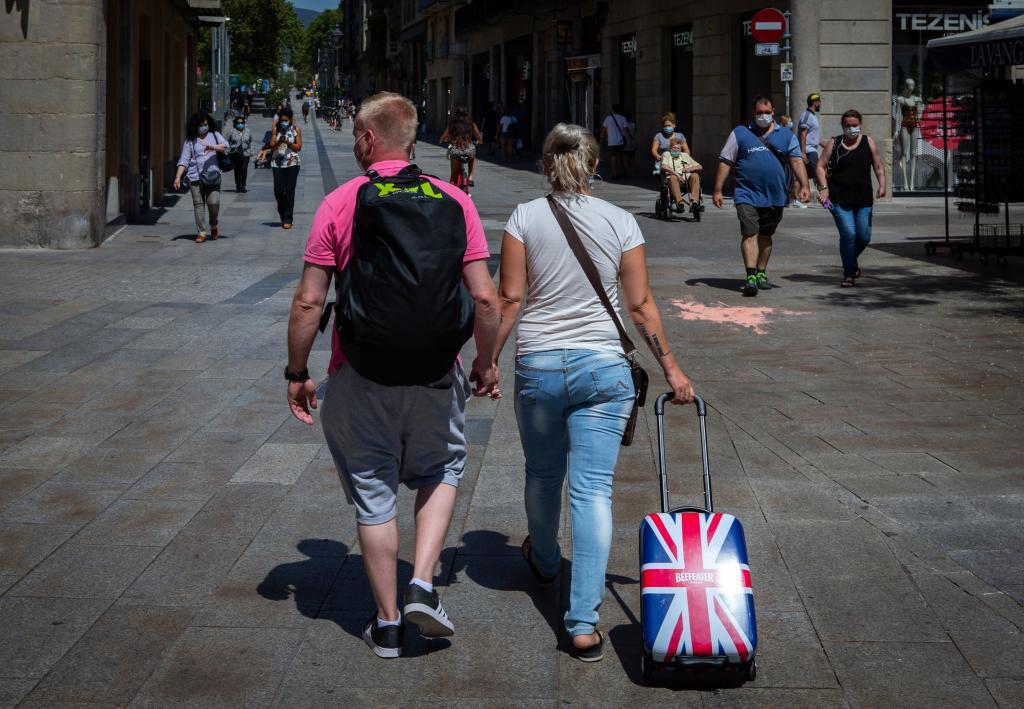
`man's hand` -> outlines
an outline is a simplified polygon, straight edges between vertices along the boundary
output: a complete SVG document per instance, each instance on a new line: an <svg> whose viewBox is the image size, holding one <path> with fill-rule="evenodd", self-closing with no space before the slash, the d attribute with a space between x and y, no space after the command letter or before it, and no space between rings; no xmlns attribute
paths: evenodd
<svg viewBox="0 0 1024 709"><path fill-rule="evenodd" d="M712 197L712 201L715 207L720 209L724 207L724 202L723 195L721 191L715 191Z"/></svg>
<svg viewBox="0 0 1024 709"><path fill-rule="evenodd" d="M810 200L810 189L806 184L801 186L798 196L799 201L803 203L808 203Z"/></svg>
<svg viewBox="0 0 1024 709"><path fill-rule="evenodd" d="M665 373L667 382L674 392L674 397L671 402L676 405L693 403L695 394L692 382L678 367L674 367Z"/></svg>
<svg viewBox="0 0 1024 709"><path fill-rule="evenodd" d="M473 395L478 397L487 396L493 399L497 399L501 398L501 392L498 387L499 377L499 371L497 365L493 363L487 364L482 363L478 358L474 360L471 368L470 381L476 384L473 390Z"/></svg>
<svg viewBox="0 0 1024 709"><path fill-rule="evenodd" d="M302 382L288 382L287 398L290 410L295 418L308 425L313 425L313 419L309 409L317 409L316 386L312 379L307 379Z"/></svg>

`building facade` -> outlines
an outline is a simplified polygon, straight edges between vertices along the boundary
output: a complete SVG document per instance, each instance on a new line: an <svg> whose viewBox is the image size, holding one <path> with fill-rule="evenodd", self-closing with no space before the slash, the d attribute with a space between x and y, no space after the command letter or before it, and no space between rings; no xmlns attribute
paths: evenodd
<svg viewBox="0 0 1024 709"><path fill-rule="evenodd" d="M839 116L850 107L863 113L865 129L877 139L896 194L942 191L942 76L927 65L926 44L930 38L977 28L1020 12L1013 1L944 3L931 0L864 0L855 4L833 0L782 0L773 6L787 14L790 32L777 55L759 55L751 29L752 14L764 7L764 0L636 0L632 2L525 0L415 0L415 16L409 11L414 0L403 0L403 30L410 39L425 35L425 44L407 47L399 34L403 63L421 52L425 60L424 118L428 131L440 133L453 106L465 104L478 119L495 103L516 109L528 144L536 146L553 123L572 120L599 132L602 119L617 102L635 125L639 146L633 164L638 171L649 163L647 148L665 111L673 111L699 162L712 166L731 128L750 119L752 98L763 93L773 97L777 116L788 114L798 122L811 92L822 94L821 131L824 139L840 133Z"/></svg>
<svg viewBox="0 0 1024 709"><path fill-rule="evenodd" d="M103 240L110 222L131 221L162 200L180 150L187 114L196 107L197 30L201 23L223 15L220 0L97 0L73 3L17 3L0 26L0 51L5 69L0 79L0 118L12 141L7 160L18 168L0 172L0 247L78 248L96 246Z"/></svg>

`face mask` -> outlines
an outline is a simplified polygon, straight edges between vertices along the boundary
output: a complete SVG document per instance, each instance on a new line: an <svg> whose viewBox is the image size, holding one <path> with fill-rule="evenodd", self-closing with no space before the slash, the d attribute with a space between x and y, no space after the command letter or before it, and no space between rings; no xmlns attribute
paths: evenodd
<svg viewBox="0 0 1024 709"><path fill-rule="evenodd" d="M757 126L763 129L768 128L772 123L773 117L773 113L762 113L756 115L755 121Z"/></svg>
<svg viewBox="0 0 1024 709"><path fill-rule="evenodd" d="M679 150L671 150L670 153L673 158L677 158L681 156L681 151Z"/></svg>
<svg viewBox="0 0 1024 709"><path fill-rule="evenodd" d="M844 135L849 138L855 138L860 135L861 131L861 126L849 126L844 128Z"/></svg>
<svg viewBox="0 0 1024 709"><path fill-rule="evenodd" d="M289 128L290 124L290 121L286 120L282 120L278 122L280 127L285 129Z"/></svg>
<svg viewBox="0 0 1024 709"><path fill-rule="evenodd" d="M359 149L360 143L368 134L368 132L363 132L355 141L353 145L353 155L359 165L365 168L369 167L369 163L364 164L364 161L370 153L370 149L360 155Z"/></svg>
<svg viewBox="0 0 1024 709"><path fill-rule="evenodd" d="M201 137L202 136L206 135L209 131L209 127L205 125L201 125L198 129L198 133Z"/></svg>
<svg viewBox="0 0 1024 709"><path fill-rule="evenodd" d="M245 126L245 122L240 122L235 124L236 129L241 130L243 130Z"/></svg>
<svg viewBox="0 0 1024 709"><path fill-rule="evenodd" d="M674 133L675 129L675 126L666 126L662 128L662 130L664 134L670 136Z"/></svg>

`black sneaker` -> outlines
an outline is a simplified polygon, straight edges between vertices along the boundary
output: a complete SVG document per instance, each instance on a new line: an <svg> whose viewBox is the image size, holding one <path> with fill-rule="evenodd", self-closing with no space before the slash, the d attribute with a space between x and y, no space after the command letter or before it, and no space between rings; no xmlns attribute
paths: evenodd
<svg viewBox="0 0 1024 709"><path fill-rule="evenodd" d="M756 296L758 293L758 281L755 275L751 275L746 278L746 280L742 290L743 295L749 297Z"/></svg>
<svg viewBox="0 0 1024 709"><path fill-rule="evenodd" d="M442 607L436 590L428 592L416 584L409 584L406 589L405 596L404 614L409 621L414 623L419 627L421 635L429 638L450 636L454 634L454 625Z"/></svg>
<svg viewBox="0 0 1024 709"><path fill-rule="evenodd" d="M383 627L378 627L376 613L374 613L368 621L363 630L362 637L371 650L379 657L387 659L399 658L402 654L404 636L404 623L396 626L390 625Z"/></svg>

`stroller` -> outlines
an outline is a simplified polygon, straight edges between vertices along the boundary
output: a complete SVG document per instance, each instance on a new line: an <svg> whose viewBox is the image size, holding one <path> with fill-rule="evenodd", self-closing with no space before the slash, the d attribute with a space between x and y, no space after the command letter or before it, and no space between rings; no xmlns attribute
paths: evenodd
<svg viewBox="0 0 1024 709"><path fill-rule="evenodd" d="M264 136L262 145L257 155L254 160L254 169L258 169L262 168L266 169L270 169L270 159L271 151L269 147L273 131L267 130Z"/></svg>

